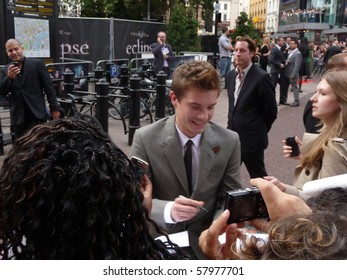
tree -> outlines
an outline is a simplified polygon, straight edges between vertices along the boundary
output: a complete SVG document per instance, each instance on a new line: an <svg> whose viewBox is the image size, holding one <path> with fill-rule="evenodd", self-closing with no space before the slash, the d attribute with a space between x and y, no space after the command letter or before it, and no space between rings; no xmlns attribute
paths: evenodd
<svg viewBox="0 0 347 280"><path fill-rule="evenodd" d="M177 1L173 6L171 13L170 20L167 26L167 34L168 40L176 53L183 51L200 51L200 39L198 35L198 22L195 17L194 9L190 7L185 7L185 5Z"/></svg>
<svg viewBox="0 0 347 280"><path fill-rule="evenodd" d="M239 36L243 36L247 35L253 39L256 39L258 42L261 39L259 31L254 27L253 21L251 17L249 18L247 14L248 13L243 12L242 11L236 20L236 25L235 32L231 35L232 39L234 39Z"/></svg>
<svg viewBox="0 0 347 280"><path fill-rule="evenodd" d="M93 17L104 18L108 16L106 7L107 3L107 0L83 0L82 3L82 5L81 16L86 17Z"/></svg>

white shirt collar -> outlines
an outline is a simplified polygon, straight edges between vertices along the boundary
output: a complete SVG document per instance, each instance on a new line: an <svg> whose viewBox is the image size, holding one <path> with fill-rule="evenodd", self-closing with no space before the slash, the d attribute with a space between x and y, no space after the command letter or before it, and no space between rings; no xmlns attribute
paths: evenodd
<svg viewBox="0 0 347 280"><path fill-rule="evenodd" d="M199 148L201 140L201 138L202 134L198 134L192 138L187 137L178 127L177 124L175 124L176 128L177 131L179 136L182 147L184 147L186 143L188 140L192 140L193 143L196 148Z"/></svg>

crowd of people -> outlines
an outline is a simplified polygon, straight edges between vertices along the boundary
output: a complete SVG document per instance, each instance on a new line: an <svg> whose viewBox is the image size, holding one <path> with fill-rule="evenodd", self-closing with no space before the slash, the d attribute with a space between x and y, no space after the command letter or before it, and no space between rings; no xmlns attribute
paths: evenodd
<svg viewBox="0 0 347 280"><path fill-rule="evenodd" d="M312 7L308 9L292 9L287 11L283 11L281 15L280 21L280 25L283 25L297 23L309 22L314 23L325 23L328 18L329 12L329 10L324 7L320 8L319 7L315 8Z"/></svg>
<svg viewBox="0 0 347 280"><path fill-rule="evenodd" d="M48 92L51 86L49 81L43 91L48 97L54 121L32 123L21 130L0 170L0 259L150 259L154 260L183 259L346 259L347 233L346 188L331 188L315 195L308 194L302 189L305 183L346 173L347 169L347 72L346 53L332 54L327 60L326 70L308 104L306 113L314 118L314 133L305 133L302 141L296 136L300 154L292 158L292 147L284 144L283 149L284 157L297 160L293 185L286 184L277 179L282 174L268 174L264 162L264 152L268 144L268 133L277 117L278 105L287 105L288 90L293 89L294 99L292 106L299 106L300 80L309 76L308 67L310 52L308 40L278 38L271 49L268 37L264 39L260 49L248 35L236 40L235 45L222 40L221 45L227 54L234 53L234 70L223 69L229 104L226 128L211 121L221 90L221 74L208 61L192 61L181 65L173 71L170 98L176 114L136 130L129 157L136 156L149 164L145 176L112 141L108 135L92 124L81 120L61 119L55 112L56 97ZM224 207L225 192L241 189L240 167L244 162L251 179L250 184L258 188L267 207L269 219L257 219L243 223L228 223L230 211ZM3 69L0 78L0 91L2 95L15 94L20 106L31 109L29 101L32 95L21 81L26 77L31 60L24 58L22 45L15 38L6 42L6 51L15 64L11 63ZM154 52L158 51L156 66L167 72L171 50L164 32L159 32L157 42L153 46ZM190 248L182 248L170 241L169 234L188 231ZM263 237L250 236L244 231L250 224L263 233ZM253 62L258 52L265 56L259 66ZM280 83L280 104L276 103L275 88ZM18 106L14 102L11 116L18 113ZM166 242L155 239L164 234ZM265 70L268 63L271 68L270 74ZM224 242L219 236L225 232Z"/></svg>

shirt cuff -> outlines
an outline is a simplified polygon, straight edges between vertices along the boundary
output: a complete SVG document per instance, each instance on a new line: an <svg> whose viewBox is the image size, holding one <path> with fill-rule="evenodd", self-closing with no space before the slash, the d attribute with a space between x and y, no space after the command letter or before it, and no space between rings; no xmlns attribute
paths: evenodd
<svg viewBox="0 0 347 280"><path fill-rule="evenodd" d="M172 220L171 215L171 210L174 203L174 201L170 202L169 202L165 205L164 212L164 219L165 223L176 224L176 222Z"/></svg>

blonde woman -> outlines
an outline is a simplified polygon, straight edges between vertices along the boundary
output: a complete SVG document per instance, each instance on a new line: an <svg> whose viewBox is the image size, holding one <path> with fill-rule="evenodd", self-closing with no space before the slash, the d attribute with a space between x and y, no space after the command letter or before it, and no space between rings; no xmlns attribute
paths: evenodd
<svg viewBox="0 0 347 280"><path fill-rule="evenodd" d="M330 71L326 72L317 86L317 92L311 97L312 107L312 115L320 120L322 127L319 134L313 134L305 133L302 142L296 137L296 142L300 145L299 165L295 168L294 186L290 186L281 182L276 178L268 175L264 178L272 182L284 191L304 197L300 191L306 182L318 179L347 173L347 79L347 70L341 70L339 71ZM285 157L289 157L292 150L290 146L284 146Z"/></svg>
<svg viewBox="0 0 347 280"><path fill-rule="evenodd" d="M267 72L268 58L269 60L270 50L270 38L268 37L264 37L260 48L260 68Z"/></svg>

